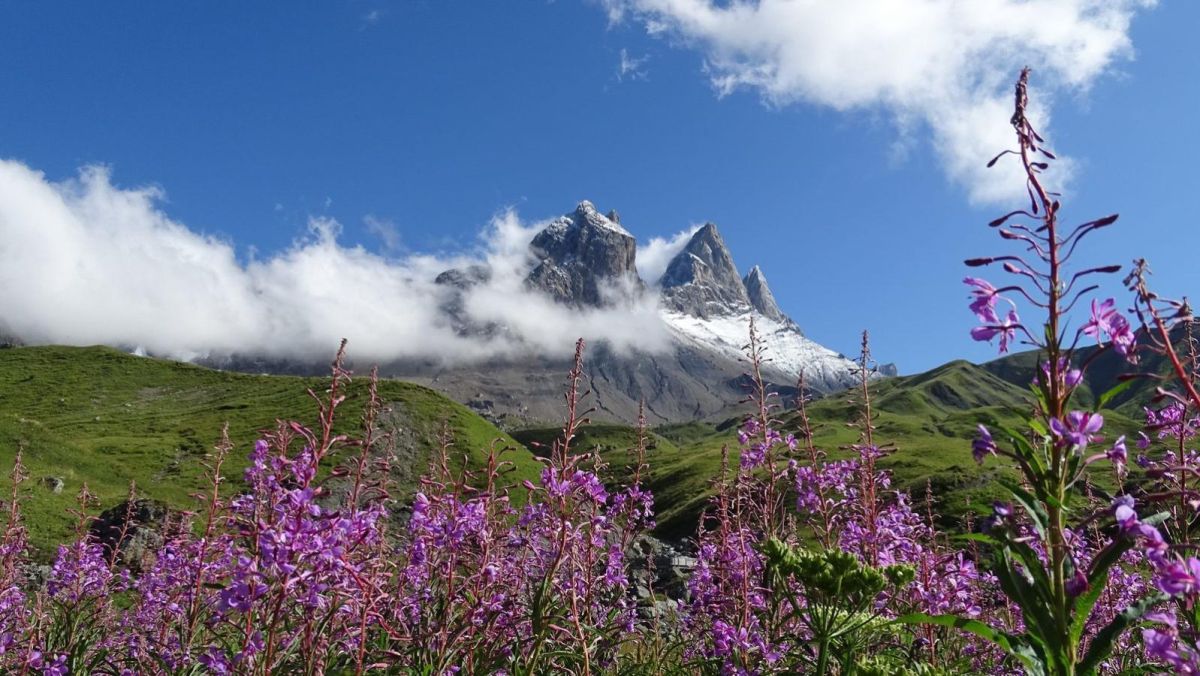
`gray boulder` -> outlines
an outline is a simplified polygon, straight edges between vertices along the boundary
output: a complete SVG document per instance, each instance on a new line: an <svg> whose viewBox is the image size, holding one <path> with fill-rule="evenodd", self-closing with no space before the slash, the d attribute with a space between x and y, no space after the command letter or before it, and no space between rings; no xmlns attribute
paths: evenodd
<svg viewBox="0 0 1200 676"><path fill-rule="evenodd" d="M126 500L101 513L90 526L90 535L104 547L107 556L111 556L114 546L117 550L119 561L136 572L152 562L155 555L165 543L174 513L165 503L150 499L136 498L132 500Z"/></svg>

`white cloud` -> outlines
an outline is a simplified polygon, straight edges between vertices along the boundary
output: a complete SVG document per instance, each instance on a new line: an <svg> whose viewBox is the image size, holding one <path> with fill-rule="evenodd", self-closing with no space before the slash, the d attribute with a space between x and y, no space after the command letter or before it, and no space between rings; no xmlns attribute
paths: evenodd
<svg viewBox="0 0 1200 676"><path fill-rule="evenodd" d="M359 30L362 31L378 24L383 17L384 13L383 10L377 8L369 11L361 15Z"/></svg>
<svg viewBox="0 0 1200 676"><path fill-rule="evenodd" d="M1013 143L1007 120L1011 110L1011 86L1022 65L1035 67L1036 101L1046 101L1056 90L1084 91L1120 59L1132 58L1129 24L1139 9L1153 6L1156 0L839 0L831 3L808 0L730 0L603 0L611 22L638 19L648 32L696 47L705 57L704 69L721 96L746 87L758 91L772 106L806 102L844 111L879 108L892 112L903 135L926 125L950 178L966 187L973 201L1002 201L1024 192L1015 166L985 172L986 160ZM1049 122L1046 106L1034 111L1043 128ZM1059 166L1060 182L1070 176L1069 162Z"/></svg>
<svg viewBox="0 0 1200 676"><path fill-rule="evenodd" d="M695 225L668 238L654 237L644 244L638 246L636 265L640 276L647 284L653 285L657 283L665 271L671 260L683 249L694 234L700 229L701 225Z"/></svg>
<svg viewBox="0 0 1200 676"><path fill-rule="evenodd" d="M398 253L404 250L403 238L396 224L391 220L378 217L372 214L367 214L363 219L367 232L378 238L382 245L385 253L392 254Z"/></svg>
<svg viewBox="0 0 1200 676"><path fill-rule="evenodd" d="M0 333L11 333L31 343L107 344L185 359L234 354L325 359L345 336L355 357L365 363L412 359L462 363L528 353L570 354L575 338L609 341L616 350L660 350L668 346L668 336L650 297L610 309L579 312L554 303L525 288L522 280L532 264L527 243L544 224L523 224L512 211L497 215L471 250L452 256L410 255L392 259L337 242L342 227L330 217L311 218L307 235L268 258L240 261L232 243L191 231L162 212L160 190L116 188L104 167L86 167L76 179L56 183L19 162L0 160ZM493 280L470 291L463 300L471 321L505 323L508 330L486 337L461 337L440 309L450 290L433 282L440 271L472 264L489 264Z"/></svg>
<svg viewBox="0 0 1200 676"><path fill-rule="evenodd" d="M626 49L622 48L619 54L620 58L618 66L617 77L619 82L638 80L645 80L648 74L645 65L649 60L649 55L638 57L630 55Z"/></svg>

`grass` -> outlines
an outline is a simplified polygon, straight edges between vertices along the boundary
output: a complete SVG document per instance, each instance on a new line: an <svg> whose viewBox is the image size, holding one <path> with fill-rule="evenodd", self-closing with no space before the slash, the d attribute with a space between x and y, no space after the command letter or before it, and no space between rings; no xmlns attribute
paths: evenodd
<svg viewBox="0 0 1200 676"><path fill-rule="evenodd" d="M212 448L226 422L235 448L226 467L235 491L251 444L261 430L272 427L278 417L313 424L317 412L307 389L320 392L329 385L327 379L228 373L171 361L137 357L110 348L49 346L0 349L0 466L11 467L16 450L21 448L32 479L26 486L24 507L34 546L42 552L69 537L75 519L70 513L83 482L99 499L100 508L108 508L126 496L130 480L136 482L138 494L187 509L195 504L190 496L203 486L201 461ZM510 457L517 465L514 481L537 476L538 465L531 455L504 433L468 409L425 387L386 379L379 386L380 397L388 403L407 451L400 473L404 489L411 490L416 476L425 469L443 423L448 424L455 440L454 452L479 467L493 440L516 448ZM350 432L358 426L366 397L367 378L353 379L340 412L340 429ZM61 493L53 493L43 479L61 477L65 485Z"/></svg>
<svg viewBox="0 0 1200 676"><path fill-rule="evenodd" d="M184 508L194 505L190 495L202 487L202 462L227 422L236 448L226 468L235 490L250 445L261 429L273 426L277 417L311 423L316 411L307 389L324 390L327 379L228 373L176 362L137 357L104 347L49 347L0 348L0 466L10 466L17 448L22 448L32 479L26 486L25 507L34 545L43 552L70 535L75 495L85 481L105 509L123 499L132 480L142 495ZM908 491L920 502L928 484L944 528L961 529L967 514L985 511L1002 492L995 480L1007 472L1000 461L990 460L981 468L971 458L970 441L978 424L1018 427L1029 395L1020 385L1033 366L1014 360L1002 367L955 361L919 375L883 380L872 387L876 442L897 448L880 463L894 474L895 486ZM556 426L505 433L468 409L425 387L384 379L379 392L392 409L404 452L398 474L403 489L410 492L427 465L443 421L449 424L455 440L454 454L479 467L493 441L515 447L512 483L535 478L540 467L534 456L560 433ZM677 539L689 535L711 494L711 480L719 473L722 447L728 446L736 462L736 417L722 422L696 422L658 427L649 436L647 485L657 497L659 534ZM858 394L850 392L812 402L809 409L815 427L814 441L833 458L848 457L860 431L845 423L859 418ZM637 436L632 427L606 424L585 426L573 446L578 451L598 450L614 480L620 479ZM366 394L366 378L353 380L340 416L343 431L356 428ZM1131 392L1116 412L1105 412L1110 431L1133 431L1140 398ZM797 422L792 412L779 415L783 430L796 431ZM66 485L60 494L52 492L43 479L61 477ZM1106 474L1096 478L1100 486L1112 485Z"/></svg>
<svg viewBox="0 0 1200 676"><path fill-rule="evenodd" d="M941 528L961 532L968 517L989 512L993 501L1005 495L997 479L1015 476L1002 462L991 458L980 467L971 456L971 440L981 422L994 430L1004 427L1020 429L1023 412L1029 409L1029 392L979 366L959 360L918 375L889 379L872 385L875 443L896 448L879 465L892 473L895 487L909 492L917 502L923 501L928 487ZM720 471L722 447L730 449L731 462L736 462L738 417L717 423L694 422L655 428L651 436L649 488L655 493L660 535L675 538L688 537L712 494L711 481ZM861 416L858 392L847 392L811 403L809 409L816 445L833 459L853 456L848 446L860 440L860 428L847 425ZM616 425L595 425L584 428L575 443L576 450L596 450L612 468L615 481L635 439L634 429ZM558 431L553 427L516 431L513 437L526 444L550 442ZM1120 433L1138 429L1126 412L1104 412L1110 429ZM783 431L798 431L797 415L783 411L779 416ZM1096 485L1111 489L1111 475L1097 474Z"/></svg>

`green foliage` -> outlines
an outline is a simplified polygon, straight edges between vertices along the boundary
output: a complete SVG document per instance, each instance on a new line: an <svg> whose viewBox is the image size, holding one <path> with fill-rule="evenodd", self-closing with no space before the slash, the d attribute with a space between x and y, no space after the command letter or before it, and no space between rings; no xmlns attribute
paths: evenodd
<svg viewBox="0 0 1200 676"><path fill-rule="evenodd" d="M880 593L900 588L914 579L915 571L911 566L872 567L863 563L853 554L834 549L816 550L797 548L772 538L763 545L770 592L786 602L785 617L797 619L809 635L809 642L815 648L810 665L815 674L830 674L836 662L839 673L851 673L858 655L880 635L888 624L875 612ZM803 590L798 598L790 582Z"/></svg>
<svg viewBox="0 0 1200 676"><path fill-rule="evenodd" d="M136 481L139 493L177 507L193 508L191 496L203 486L200 461L216 442L226 422L236 449L225 469L233 491L237 489L250 443L279 419L309 420L314 408L306 390L323 391L329 379L251 375L223 372L171 361L138 357L103 347L78 348L53 346L0 349L0 467L10 467L19 447L33 478L24 506L33 544L44 553L70 536L74 495L85 482L105 508L126 497L130 480ZM454 454L474 465L481 463L490 444L496 440L518 449L507 457L518 465L512 480L536 477L539 465L522 446L468 409L426 388L400 381L384 380L379 383L380 396L391 407L400 445L396 473L402 489L410 489L426 466L443 423L447 423L454 437ZM339 426L344 430L357 425L366 397L367 377L359 377L351 384ZM56 494L41 480L60 476L66 485Z"/></svg>

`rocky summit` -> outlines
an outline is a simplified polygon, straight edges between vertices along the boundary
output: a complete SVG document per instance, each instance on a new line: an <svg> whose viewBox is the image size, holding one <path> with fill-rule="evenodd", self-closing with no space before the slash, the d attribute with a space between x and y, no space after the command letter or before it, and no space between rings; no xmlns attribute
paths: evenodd
<svg viewBox="0 0 1200 676"><path fill-rule="evenodd" d="M590 202L584 201L571 213L554 220L531 241L530 250L539 262L528 275L527 283L561 302L579 306L603 306L615 303L642 292L644 286L635 268L636 239L621 227L616 213L612 212L613 219L600 214Z"/></svg>
<svg viewBox="0 0 1200 676"><path fill-rule="evenodd" d="M606 321L621 322L633 317L624 310L656 311L668 348L618 350L601 340L589 343L586 364L592 419L628 423L636 420L643 401L649 422L656 424L726 417L736 412L746 392L744 351L752 320L767 349L763 375L786 396L792 394L801 375L809 392L825 395L854 384L858 367L850 359L807 338L797 323L782 311L761 268L755 265L743 277L716 224L706 223L672 256L659 279L641 279L637 266L637 241L615 210L604 214L590 201L583 201L572 211L552 220L532 237L516 283L574 312L604 314ZM573 348L569 340L552 354L531 347L506 358L459 364L406 361L380 364L380 374L421 383L440 391L501 425L518 427L560 420L563 409L563 390ZM470 314L471 294L493 282L501 272L482 264L443 271L433 280L440 295L442 319L462 336L520 342L501 318L476 319ZM209 363L224 368L257 372L321 374L324 366L281 359L239 357ZM886 364L879 373L894 374L894 367Z"/></svg>
<svg viewBox="0 0 1200 676"><path fill-rule="evenodd" d="M637 241L614 210L605 215L586 200L569 213L553 220L531 239L526 285L569 307L581 309L614 307L648 298L655 302L673 345L669 351L619 353L603 342L590 346L586 363L596 420L635 421L641 401L651 423L678 422L728 415L743 397L745 365L742 354L752 319L768 348L767 378L789 393L802 373L808 388L817 393L835 392L853 383L857 367L851 360L805 337L797 323L783 313L758 265L742 277L716 224L707 223L672 257L660 279L644 280L637 274ZM442 391L498 422L515 425L556 420L561 415L563 386L570 345L557 356L538 355L479 365L455 367L392 364L383 372L419 381ZM454 290L446 306L448 314L462 313L461 295L489 278L488 270L477 267L444 272L436 282ZM494 335L502 326L475 326L459 320L460 330Z"/></svg>

